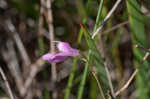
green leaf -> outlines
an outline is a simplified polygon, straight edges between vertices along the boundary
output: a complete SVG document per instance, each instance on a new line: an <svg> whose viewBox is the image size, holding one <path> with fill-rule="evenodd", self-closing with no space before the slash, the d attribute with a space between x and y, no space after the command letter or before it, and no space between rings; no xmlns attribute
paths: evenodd
<svg viewBox="0 0 150 99"><path fill-rule="evenodd" d="M91 65L92 63L92 65L97 67L95 68L97 68L103 82L104 83L107 85L106 73L104 67L104 61L102 57L101 56L100 52L98 50L94 41L89 33L85 28L85 26L84 28L81 24L82 30L83 28L84 35L86 39L89 49L91 52L91 58L92 59L88 60Z"/></svg>
<svg viewBox="0 0 150 99"><path fill-rule="evenodd" d="M144 26L144 20L141 11L141 7L139 3L138 4L137 0L127 0L127 7L129 15L130 26L131 28L133 33L132 34L132 38L133 44L138 44L146 48L147 43L146 40L146 36ZM149 99L149 95L148 93L150 90L147 86L148 84L149 79L148 74L148 63L146 60L145 62L139 70L140 70L138 74L137 73L136 81L136 85L138 93L138 98L141 99ZM141 63L142 59L145 54L144 52L140 51L136 48L134 47L133 49L136 60L135 58L134 63L136 64L133 64L137 67L139 67Z"/></svg>
<svg viewBox="0 0 150 99"><path fill-rule="evenodd" d="M99 62L102 66L104 62L98 50L94 41L91 37L91 36L88 31L87 31L83 25L81 25L81 27L83 31L85 37L89 48L90 51L91 49L91 53L98 62L98 64Z"/></svg>

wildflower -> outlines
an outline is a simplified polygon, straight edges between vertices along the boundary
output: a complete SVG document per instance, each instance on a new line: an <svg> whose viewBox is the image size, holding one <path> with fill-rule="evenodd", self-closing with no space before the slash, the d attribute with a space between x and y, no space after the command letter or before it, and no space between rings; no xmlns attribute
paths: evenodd
<svg viewBox="0 0 150 99"><path fill-rule="evenodd" d="M68 43L64 42L59 42L57 45L57 49L61 52L68 53L68 56L76 56L80 53L79 52L77 49L73 49Z"/></svg>
<svg viewBox="0 0 150 99"><path fill-rule="evenodd" d="M66 60L68 56L75 56L79 55L79 51L78 50L73 48L66 42L61 42L59 41L56 46L59 52L57 53L48 53L43 56L42 57L43 60L46 60L51 63L57 63L62 62Z"/></svg>

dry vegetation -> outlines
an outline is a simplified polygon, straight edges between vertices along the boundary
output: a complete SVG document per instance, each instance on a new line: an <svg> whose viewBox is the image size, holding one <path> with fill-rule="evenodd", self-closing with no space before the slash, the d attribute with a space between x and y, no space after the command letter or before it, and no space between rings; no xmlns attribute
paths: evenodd
<svg viewBox="0 0 150 99"><path fill-rule="evenodd" d="M150 0L0 0L0 99L150 99L150 62L148 57L150 54L150 38L149 40L150 32ZM72 47L77 49L80 51L80 55L75 57L70 57L62 63L50 63L42 60L41 57L46 53L58 52L55 41L59 41L68 42Z"/></svg>

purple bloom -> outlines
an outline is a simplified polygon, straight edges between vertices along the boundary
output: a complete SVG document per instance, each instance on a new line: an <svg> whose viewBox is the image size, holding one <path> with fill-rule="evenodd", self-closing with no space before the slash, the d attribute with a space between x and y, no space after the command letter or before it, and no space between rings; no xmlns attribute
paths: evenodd
<svg viewBox="0 0 150 99"><path fill-rule="evenodd" d="M61 52L69 53L68 54L68 56L76 56L80 53L79 52L77 49L73 49L68 43L64 42L59 42L57 45L58 50Z"/></svg>
<svg viewBox="0 0 150 99"><path fill-rule="evenodd" d="M52 62L56 63L61 62L65 60L66 60L67 57L65 53L49 53L45 54L42 58L43 60L47 60L48 62Z"/></svg>
<svg viewBox="0 0 150 99"><path fill-rule="evenodd" d="M75 56L79 55L79 51L77 49L73 49L68 43L64 42L58 42L57 46L56 44L57 49L61 52L55 53L48 53L43 56L42 57L43 60L47 60L48 62L55 63L61 62L66 60L68 56Z"/></svg>

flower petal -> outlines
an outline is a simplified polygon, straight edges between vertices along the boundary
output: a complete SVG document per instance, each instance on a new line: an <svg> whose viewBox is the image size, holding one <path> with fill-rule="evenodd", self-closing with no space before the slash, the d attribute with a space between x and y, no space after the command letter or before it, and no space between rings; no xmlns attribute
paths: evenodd
<svg viewBox="0 0 150 99"><path fill-rule="evenodd" d="M51 63L56 63L61 62L67 59L68 55L68 53L64 53L63 52L59 53L52 53L44 54L46 55L42 56L42 59L47 61Z"/></svg>
<svg viewBox="0 0 150 99"><path fill-rule="evenodd" d="M60 52L67 52L71 49L72 49L68 43L64 42L58 42L57 47Z"/></svg>
<svg viewBox="0 0 150 99"><path fill-rule="evenodd" d="M79 52L77 49L73 49L68 43L64 42L58 42L57 47L60 52L63 52L68 53L68 56L76 56L80 53Z"/></svg>
<svg viewBox="0 0 150 99"><path fill-rule="evenodd" d="M73 49L68 43L64 42L58 42L57 47L60 52L58 53L48 53L43 56L42 59L52 63L56 63L61 62L66 60L68 56L75 56L79 55L79 51L77 49Z"/></svg>
<svg viewBox="0 0 150 99"><path fill-rule="evenodd" d="M54 57L56 53L49 53L45 54L43 57L42 55L42 60L50 61L53 60Z"/></svg>
<svg viewBox="0 0 150 99"><path fill-rule="evenodd" d="M64 53L58 53L56 54L55 55L55 56L52 61L50 61L48 62L57 63L62 62L66 60L68 56Z"/></svg>

